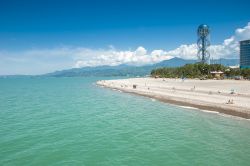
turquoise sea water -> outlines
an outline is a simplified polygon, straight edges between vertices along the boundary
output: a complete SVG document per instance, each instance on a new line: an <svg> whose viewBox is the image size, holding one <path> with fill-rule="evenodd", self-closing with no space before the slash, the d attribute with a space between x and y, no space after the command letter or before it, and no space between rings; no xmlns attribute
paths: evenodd
<svg viewBox="0 0 250 166"><path fill-rule="evenodd" d="M250 165L250 121L213 114L166 104L146 98L98 87L94 84L96 80L109 78L1 78L0 82L0 165L42 165L102 165L107 166L134 165L138 166L157 165Z"/></svg>

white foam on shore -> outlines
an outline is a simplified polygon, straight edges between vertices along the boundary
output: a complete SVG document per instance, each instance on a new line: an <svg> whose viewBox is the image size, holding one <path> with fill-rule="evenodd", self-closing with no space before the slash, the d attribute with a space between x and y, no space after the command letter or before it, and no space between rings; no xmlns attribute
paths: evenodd
<svg viewBox="0 0 250 166"><path fill-rule="evenodd" d="M220 113L216 111L212 111L208 110L198 109L201 110L203 112L215 114L220 114Z"/></svg>
<svg viewBox="0 0 250 166"><path fill-rule="evenodd" d="M193 107L185 106L178 106L180 107L189 109L198 110L206 113L217 114L224 117L231 118L239 120L245 120L250 121L250 119L248 119L240 117L227 114L221 113L217 111L215 111L205 110Z"/></svg>
<svg viewBox="0 0 250 166"><path fill-rule="evenodd" d="M120 92L120 93L124 92L116 88L112 88L111 90Z"/></svg>
<svg viewBox="0 0 250 166"><path fill-rule="evenodd" d="M193 109L197 110L199 109L194 107L188 106L178 106L180 107L188 109Z"/></svg>
<svg viewBox="0 0 250 166"><path fill-rule="evenodd" d="M224 117L231 118L238 120L245 120L250 121L250 119L248 119L240 117L227 114L221 113L218 114Z"/></svg>
<svg viewBox="0 0 250 166"><path fill-rule="evenodd" d="M178 106L180 107L188 109L197 110L208 113L216 114L220 114L218 113L220 112L207 110L196 108L197 107L184 106Z"/></svg>

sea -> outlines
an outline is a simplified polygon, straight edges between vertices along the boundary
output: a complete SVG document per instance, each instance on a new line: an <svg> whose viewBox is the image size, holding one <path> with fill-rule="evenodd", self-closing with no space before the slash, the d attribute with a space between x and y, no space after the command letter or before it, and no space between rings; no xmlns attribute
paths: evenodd
<svg viewBox="0 0 250 166"><path fill-rule="evenodd" d="M64 78L42 77L12 77L8 78L0 78L0 166L46 166L80 165L93 166L144 166L207 165L216 166L220 165L233 166L250 165L250 121L245 119L225 115L186 107L182 107L165 103L145 97L135 95L100 87L95 84L97 80L116 79L118 77L80 77Z"/></svg>

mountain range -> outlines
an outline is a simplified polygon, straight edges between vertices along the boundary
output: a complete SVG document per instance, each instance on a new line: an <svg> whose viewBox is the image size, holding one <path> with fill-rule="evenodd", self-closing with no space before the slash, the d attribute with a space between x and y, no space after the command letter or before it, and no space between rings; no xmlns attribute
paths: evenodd
<svg viewBox="0 0 250 166"><path fill-rule="evenodd" d="M155 64L149 65L139 66L135 66L123 64L116 66L104 66L90 67L74 68L66 70L58 71L51 73L45 74L44 76L62 77L66 77L87 76L142 76L149 75L153 69L164 67L177 67L182 66L186 64L192 64L198 62L195 60L187 60L179 58L173 58L169 60L165 60ZM234 66L239 64L239 60L237 59L217 59L219 60L214 60L210 63L217 64L221 64L227 66Z"/></svg>

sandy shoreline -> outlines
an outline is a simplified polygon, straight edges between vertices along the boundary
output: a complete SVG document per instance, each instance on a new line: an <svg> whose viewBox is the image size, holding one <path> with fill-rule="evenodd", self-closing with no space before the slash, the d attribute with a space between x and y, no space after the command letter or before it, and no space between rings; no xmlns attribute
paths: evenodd
<svg viewBox="0 0 250 166"><path fill-rule="evenodd" d="M120 90L124 92L131 93L148 97L152 98L168 103L177 105L193 107L198 108L204 110L214 111L226 114L240 117L250 119L250 81L228 80L194 80L168 79L164 79L160 78L156 79L152 78L129 78L131 79L109 80L102 80L97 82L97 85L103 86L109 88L116 89ZM136 88L132 87L136 84Z"/></svg>

